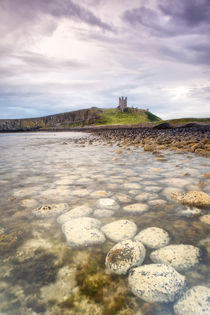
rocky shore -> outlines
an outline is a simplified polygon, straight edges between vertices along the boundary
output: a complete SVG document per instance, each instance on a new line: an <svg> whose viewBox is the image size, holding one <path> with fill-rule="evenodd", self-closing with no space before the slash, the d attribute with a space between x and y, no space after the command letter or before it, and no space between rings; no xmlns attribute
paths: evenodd
<svg viewBox="0 0 210 315"><path fill-rule="evenodd" d="M117 146L124 149L128 149L131 147L137 147L141 146L145 151L150 151L157 154L162 150L168 149L173 150L179 153L189 152L198 154L205 157L210 157L210 125L188 124L176 127L171 126L167 122L154 127L116 127L92 128L87 130L104 140L110 145L118 144ZM93 138L88 142L93 143Z"/></svg>

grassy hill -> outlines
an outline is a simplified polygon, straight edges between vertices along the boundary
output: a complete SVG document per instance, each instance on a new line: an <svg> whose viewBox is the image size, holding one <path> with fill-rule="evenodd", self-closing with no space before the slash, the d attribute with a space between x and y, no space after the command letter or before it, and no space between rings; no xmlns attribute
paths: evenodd
<svg viewBox="0 0 210 315"><path fill-rule="evenodd" d="M128 112L121 112L119 109L115 108L113 109L104 109L102 114L100 114L100 116L94 123L94 125L114 125L133 124L137 124L149 122L156 122L161 121L161 119L153 114L145 110L130 108L129 108Z"/></svg>
<svg viewBox="0 0 210 315"><path fill-rule="evenodd" d="M195 123L210 123L210 118L182 118L178 119L174 119L164 121L167 122L171 124L180 124Z"/></svg>

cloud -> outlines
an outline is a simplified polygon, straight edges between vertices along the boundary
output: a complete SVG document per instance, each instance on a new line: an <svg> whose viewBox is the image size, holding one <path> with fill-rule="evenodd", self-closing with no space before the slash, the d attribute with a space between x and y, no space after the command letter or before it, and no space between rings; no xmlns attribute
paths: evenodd
<svg viewBox="0 0 210 315"><path fill-rule="evenodd" d="M32 23L39 20L41 15L48 15L53 17L57 19L60 18L65 18L74 20L79 22L83 22L87 24L92 26L96 26L104 30L110 31L112 29L111 26L104 22L98 17L89 9L82 6L71 0L24 0L15 0L17 1L9 0L1 0L0 6L4 11L8 12L13 15L16 19L11 22L10 26L15 26L16 22L20 22L22 21L25 25L25 21ZM56 27L54 25L52 28Z"/></svg>

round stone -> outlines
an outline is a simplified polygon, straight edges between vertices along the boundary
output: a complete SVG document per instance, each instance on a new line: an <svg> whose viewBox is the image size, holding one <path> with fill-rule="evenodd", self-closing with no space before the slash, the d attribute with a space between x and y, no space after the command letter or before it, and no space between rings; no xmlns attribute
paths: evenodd
<svg viewBox="0 0 210 315"><path fill-rule="evenodd" d="M169 244L170 238L167 232L164 230L160 228L156 227L150 227L148 228L143 230L135 236L135 240L140 241L146 246L149 248L157 249L165 246Z"/></svg>
<svg viewBox="0 0 210 315"><path fill-rule="evenodd" d="M181 296L185 289L186 285L185 277L180 274L172 267L161 264L151 264L134 268L130 270L128 279L129 285L133 293L133 294L147 302L152 303L159 302L161 303L166 302L172 302Z"/></svg>
<svg viewBox="0 0 210 315"><path fill-rule="evenodd" d="M141 201L146 201L150 199L158 198L158 195L155 193L145 192L143 192L139 194L135 197L136 200Z"/></svg>
<svg viewBox="0 0 210 315"><path fill-rule="evenodd" d="M84 217L80 217L82 218L77 218L73 219L70 221L68 221L62 225L62 230L65 235L67 242L68 245L74 247L82 246L84 247L101 244L105 242L105 238L104 234L97 228L102 224L97 220L92 218Z"/></svg>
<svg viewBox="0 0 210 315"><path fill-rule="evenodd" d="M41 217L52 217L60 214L64 212L69 210L69 208L68 204L64 203L59 203L61 204L53 204L45 205L35 209L32 211L34 215Z"/></svg>
<svg viewBox="0 0 210 315"><path fill-rule="evenodd" d="M57 222L60 224L62 224L72 219L73 218L80 217L85 216L83 217L90 215L93 211L92 209L87 206L83 205L81 206L79 206L63 214L57 218Z"/></svg>
<svg viewBox="0 0 210 315"><path fill-rule="evenodd" d="M199 263L200 252L199 248L189 245L180 244L178 245L170 245L152 252L150 256L151 260L155 263L161 263L165 264L170 265L179 271L185 271L197 264Z"/></svg>
<svg viewBox="0 0 210 315"><path fill-rule="evenodd" d="M210 289L206 287L202 286L196 286L194 287L193 287L187 291L186 292L174 306L174 311L176 315L191 315L193 314L198 315L209 315L210 305Z"/></svg>
<svg viewBox="0 0 210 315"><path fill-rule="evenodd" d="M135 223L131 221L127 220L117 220L119 221L115 221L103 226L101 230L109 239L115 242L120 242L120 241L129 239L133 238L136 233L137 229L137 227Z"/></svg>
<svg viewBox="0 0 210 315"><path fill-rule="evenodd" d="M100 209L101 208L107 209L114 210L119 208L119 206L115 200L110 198L102 198L98 200L97 205Z"/></svg>
<svg viewBox="0 0 210 315"><path fill-rule="evenodd" d="M200 217L200 221L206 224L209 224L210 226L210 214L206 215Z"/></svg>
<svg viewBox="0 0 210 315"><path fill-rule="evenodd" d="M129 240L125 240L121 242L116 244L115 246L111 248L106 257L105 265L110 271L119 275L124 274L126 274L128 270L132 267L136 266L140 266L143 262L145 257L146 252L144 247L142 243L140 242Z"/></svg>
<svg viewBox="0 0 210 315"><path fill-rule="evenodd" d="M124 211L130 213L142 213L147 211L148 210L148 206L146 204L142 203L133 203L135 204L131 204L124 207L123 208Z"/></svg>
<svg viewBox="0 0 210 315"><path fill-rule="evenodd" d="M157 207L164 206L168 203L164 200L160 199L154 199L156 200L152 200L148 201L148 204L151 206Z"/></svg>
<svg viewBox="0 0 210 315"><path fill-rule="evenodd" d="M114 212L115 211L110 210L106 210L98 209L94 211L93 215L99 218L102 218L109 217L113 216Z"/></svg>

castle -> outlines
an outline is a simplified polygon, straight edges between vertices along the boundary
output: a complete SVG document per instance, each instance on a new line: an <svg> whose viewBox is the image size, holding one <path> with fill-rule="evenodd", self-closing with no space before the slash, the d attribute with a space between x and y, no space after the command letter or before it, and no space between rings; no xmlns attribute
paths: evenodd
<svg viewBox="0 0 210 315"><path fill-rule="evenodd" d="M119 98L119 104L118 108L123 112L125 112L127 109L127 97L122 97L124 96L120 97Z"/></svg>

